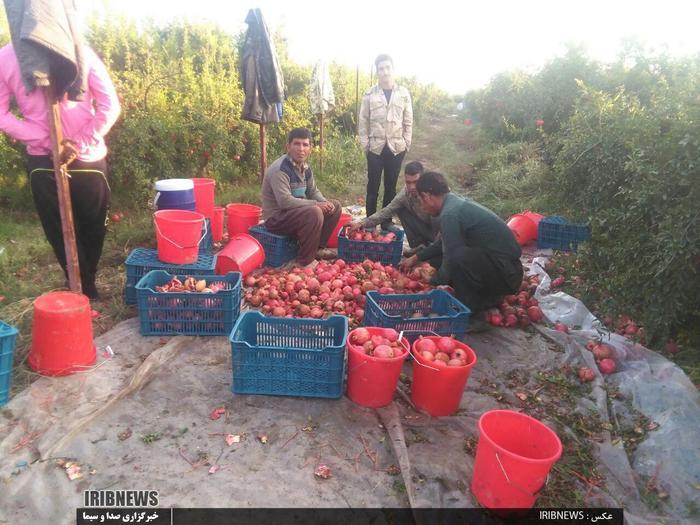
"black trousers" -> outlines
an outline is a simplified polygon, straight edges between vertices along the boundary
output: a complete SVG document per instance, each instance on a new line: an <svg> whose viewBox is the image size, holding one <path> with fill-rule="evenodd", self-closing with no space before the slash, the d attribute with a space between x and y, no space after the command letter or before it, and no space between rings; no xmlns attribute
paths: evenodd
<svg viewBox="0 0 700 525"><path fill-rule="evenodd" d="M439 224L433 221L426 222L405 207L398 211L398 216L407 239L409 246L413 248L422 244L427 246L433 242L439 229Z"/></svg>
<svg viewBox="0 0 700 525"><path fill-rule="evenodd" d="M366 200L366 214L368 217L375 213L377 209L379 187L382 179L382 171L384 174L384 184L383 207L387 206L393 199L396 194L396 186L402 163L406 152L404 151L396 155L385 145L380 155L367 151L368 178Z"/></svg>
<svg viewBox="0 0 700 525"><path fill-rule="evenodd" d="M95 279L106 233L106 217L111 193L106 177L107 166L105 160L94 162L84 162L77 160L69 165L69 182L82 287L85 294L92 297L95 288ZM53 164L50 156L28 156L27 167L35 206L47 239L51 245L59 263L67 275L66 260Z"/></svg>
<svg viewBox="0 0 700 525"><path fill-rule="evenodd" d="M522 281L523 273L522 265L519 259L509 259L495 255L485 250L477 248L472 248L464 246L449 254L442 255L449 258L450 282L455 291L455 296L475 313L479 313L488 308L500 303L504 295L516 293L519 289Z"/></svg>

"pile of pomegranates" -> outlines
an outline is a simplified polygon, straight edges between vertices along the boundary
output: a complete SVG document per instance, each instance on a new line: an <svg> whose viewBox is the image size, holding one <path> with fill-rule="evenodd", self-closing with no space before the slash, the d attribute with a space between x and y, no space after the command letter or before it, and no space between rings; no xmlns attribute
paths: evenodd
<svg viewBox="0 0 700 525"><path fill-rule="evenodd" d="M486 321L495 326L516 327L525 327L532 323L541 323L543 319L543 313L539 306L538 300L533 296L539 283L539 276L535 274L524 278L521 284L519 293L505 296L503 301L498 308L489 309L486 314Z"/></svg>
<svg viewBox="0 0 700 525"><path fill-rule="evenodd" d="M346 263L342 258L331 262L321 260L315 268L267 269L257 275L248 275L244 280L244 286L248 289L244 294L245 302L254 308L258 308L266 315L282 317L302 317L321 318L328 314L348 315L350 326L357 326L362 323L367 292L373 290L383 294L424 292L432 288L427 282L432 272L426 268L427 263L417 266L407 275L392 266L369 260L355 263Z"/></svg>
<svg viewBox="0 0 700 525"><path fill-rule="evenodd" d="M598 368L603 375L608 375L616 372L617 366L612 349L610 346L596 339L591 339L585 344L586 349L592 353L597 364ZM580 380L584 382L592 381L595 376L594 372L588 367L580 367L578 373Z"/></svg>
<svg viewBox="0 0 700 525"><path fill-rule="evenodd" d="M469 355L452 336L432 336L424 337L420 336L413 344L414 353L437 368L465 366L471 361Z"/></svg>
<svg viewBox="0 0 700 525"><path fill-rule="evenodd" d="M399 333L390 328L374 328L370 329L361 327L351 331L348 337L349 344L356 349L363 351L367 355L379 358L392 358L401 356L407 352L406 348L402 343L404 341L399 339Z"/></svg>
<svg viewBox="0 0 700 525"><path fill-rule="evenodd" d="M346 231L346 236L349 240L360 241L367 241L388 243L396 240L396 234L393 232L388 232L384 234L375 230L354 230L352 231Z"/></svg>

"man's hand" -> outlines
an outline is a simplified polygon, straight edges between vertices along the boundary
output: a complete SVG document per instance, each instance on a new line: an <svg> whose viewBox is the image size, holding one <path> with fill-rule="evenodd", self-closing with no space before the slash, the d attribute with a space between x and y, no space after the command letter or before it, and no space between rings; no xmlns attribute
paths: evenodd
<svg viewBox="0 0 700 525"><path fill-rule="evenodd" d="M60 159L61 164L65 165L69 165L72 161L76 159L78 155L78 149L77 144L72 141L68 139L65 139L61 142Z"/></svg>
<svg viewBox="0 0 700 525"><path fill-rule="evenodd" d="M334 210L334 206L332 202L328 201L322 201L324 202L319 202L318 205L321 209L324 215L330 215Z"/></svg>
<svg viewBox="0 0 700 525"><path fill-rule="evenodd" d="M352 233L358 230L362 229L362 222L360 221L351 221L347 226L346 232L348 233Z"/></svg>
<svg viewBox="0 0 700 525"><path fill-rule="evenodd" d="M416 264L418 261L417 254L412 256L404 259L400 262L399 267L404 273L408 273Z"/></svg>

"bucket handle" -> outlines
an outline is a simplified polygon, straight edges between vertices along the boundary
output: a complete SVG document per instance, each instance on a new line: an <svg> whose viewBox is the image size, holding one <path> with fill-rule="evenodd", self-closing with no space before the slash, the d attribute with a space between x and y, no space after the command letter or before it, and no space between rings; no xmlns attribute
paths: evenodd
<svg viewBox="0 0 700 525"><path fill-rule="evenodd" d="M439 372L442 370L422 363L417 358L416 360L416 356L413 352L413 345L409 345L409 352L412 356L414 358L414 362L425 368L435 371ZM427 333L434 335L439 337L440 335L433 331L429 330L402 330L399 335L400 339L404 332L417 332L422 334Z"/></svg>
<svg viewBox="0 0 700 525"><path fill-rule="evenodd" d="M155 226L158 234L166 240L175 246L180 249L190 248L192 247L185 247L181 246L168 237L163 234L160 230L157 221L154 221ZM207 223L204 219L204 232L201 237L197 243L197 246L199 246L207 234Z"/></svg>
<svg viewBox="0 0 700 525"><path fill-rule="evenodd" d="M528 496L534 498L536 498L541 491L547 486L550 476L549 471L543 485L537 490L533 493L526 489L516 482L511 480L508 475L502 463L498 452L495 452L496 458L499 466L507 482L514 487Z"/></svg>

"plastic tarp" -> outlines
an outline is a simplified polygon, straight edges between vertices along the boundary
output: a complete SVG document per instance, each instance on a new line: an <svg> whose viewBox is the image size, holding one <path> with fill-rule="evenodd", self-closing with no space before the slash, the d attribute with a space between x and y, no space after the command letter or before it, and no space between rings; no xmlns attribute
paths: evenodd
<svg viewBox="0 0 700 525"><path fill-rule="evenodd" d="M477 420L486 411L498 408L523 409L522 392L531 392L543 373L554 373L564 366L595 365L582 343L595 332L595 322L584 307L560 293L546 295L546 277L538 293L548 318L562 318L585 327L568 336L542 327L534 331L499 328L464 338L479 356L457 410L451 417L433 418L410 407L411 362L406 361L394 402L382 409L363 408L344 397L338 400L232 395L230 345L225 337L139 337L137 319L126 320L96 340L99 361L90 371L61 378L41 377L0 411L0 522L27 523L37 519L53 523L73 523L86 489L158 490L160 507L472 507L478 505L469 491L474 457L467 444L478 439ZM620 372L604 379L618 388L633 407L658 424L629 458L621 444L612 442L608 431L590 442L606 483L589 491L583 481L578 485L587 505L625 507L627 523L693 523L692 508L698 503L700 408L697 391L678 367L659 355L615 337L610 338L621 362ZM598 414L605 425L617 425L628 416L629 406L609 399L600 375L569 402L539 393L541 401L559 407L538 417L560 433L588 439L557 419L559 413ZM649 508L639 490L651 476L670 495L659 508ZM332 475L326 480L313 475L318 465L327 465ZM115 354L104 352L108 344Z"/></svg>

